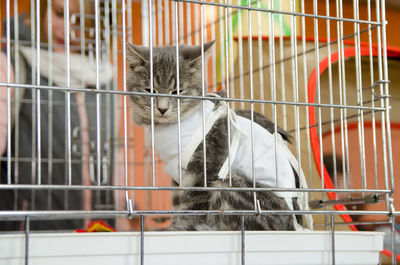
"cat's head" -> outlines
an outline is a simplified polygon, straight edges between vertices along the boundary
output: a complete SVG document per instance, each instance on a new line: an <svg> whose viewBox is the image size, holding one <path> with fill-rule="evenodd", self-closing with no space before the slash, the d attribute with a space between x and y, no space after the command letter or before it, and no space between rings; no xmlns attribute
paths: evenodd
<svg viewBox="0 0 400 265"><path fill-rule="evenodd" d="M179 89L179 95L202 96L202 71L201 46L193 46L181 45L179 48L179 88L177 87L176 54L176 47L170 46L153 48L153 93L160 94L177 94ZM127 71L127 91L150 93L150 53L149 48L128 44L126 45L128 70ZM165 124L177 122L177 99L170 97L154 97L154 124ZM132 108L134 121L140 125L149 125L151 122L151 97L145 96L131 95ZM180 110L182 119L201 103L201 100L191 99L180 99ZM204 44L204 54L206 59L214 43L214 41Z"/></svg>

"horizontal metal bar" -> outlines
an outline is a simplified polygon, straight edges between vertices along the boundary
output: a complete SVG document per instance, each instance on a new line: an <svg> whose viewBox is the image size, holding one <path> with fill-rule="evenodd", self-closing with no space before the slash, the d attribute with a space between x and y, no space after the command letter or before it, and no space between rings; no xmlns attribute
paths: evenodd
<svg viewBox="0 0 400 265"><path fill-rule="evenodd" d="M336 222L333 224L338 225L346 225L344 226L353 225L388 225L392 223L389 221L372 221L370 222ZM314 228L321 227L326 227L326 224L321 223L319 224L314 224Z"/></svg>
<svg viewBox="0 0 400 265"><path fill-rule="evenodd" d="M329 200L314 200L309 202L310 207L313 209L321 208L325 206L332 205L342 204L343 205L347 205L352 204L350 205L359 204L372 204L380 202L385 200L382 195L376 194L368 194L367 196L354 198L345 199Z"/></svg>
<svg viewBox="0 0 400 265"><path fill-rule="evenodd" d="M65 106L65 101L61 101L57 100L49 101L45 99L41 99L41 104L44 105L51 103L54 106L60 105L61 106ZM34 104L33 100L31 99L18 99L18 102L21 103ZM93 107L97 105L94 103L89 102L85 102L85 105L89 107ZM79 103L71 102L70 106L77 106L78 104ZM13 98L11 98L11 103L15 103L17 101ZM101 107L105 107L107 105L105 104L100 104ZM1 98L0 102L5 101L7 101L2 99Z"/></svg>
<svg viewBox="0 0 400 265"><path fill-rule="evenodd" d="M293 215L301 215L305 214L320 215L332 214L337 215L345 214L352 215L388 215L390 211L341 211L325 210L319 211L311 210L307 211L295 210L234 210L230 211L216 210L186 210L182 211L174 210L134 210L131 214L128 210L120 211L112 211L94 210L90 211L84 210L57 210L55 211L0 211L0 220L21 220L25 217L28 216L33 219L61 219L65 218L72 219L80 219L88 217L94 218L95 217L99 217L103 218L106 216L126 216L132 214L132 216L139 215L190 215L194 216L209 215L223 215L227 216L244 215Z"/></svg>
<svg viewBox="0 0 400 265"><path fill-rule="evenodd" d="M43 184L39 185L29 184L0 184L0 190L8 189L33 190L103 190L132 190L165 191L231 191L229 192L237 191L246 192L244 191L259 192L265 191L280 192L350 192L355 193L353 192L362 193L360 192L369 193L381 193L390 194L391 190L384 190L362 189L323 189L279 188L270 188L236 187L161 187L139 186L102 186L72 185L49 185Z"/></svg>
<svg viewBox="0 0 400 265"><path fill-rule="evenodd" d="M36 45L36 41L35 40L31 41L18 40L18 44L19 46L23 46L31 48L33 46L31 45ZM70 45L70 50L73 51L81 51L81 46L79 45ZM56 43L52 44L53 49L54 48L65 48L65 45L63 44L59 44ZM41 49L48 49L48 43L41 42L40 45ZM7 43L5 38L0 38L0 44L5 43ZM15 44L16 42L15 40L11 40L10 42L11 44ZM89 51L90 50L89 48L85 48L85 51ZM106 51L105 48L101 48L101 51Z"/></svg>
<svg viewBox="0 0 400 265"><path fill-rule="evenodd" d="M26 158L28 157L18 158L12 157L10 162L14 162L16 161L26 163L37 162L37 158ZM54 158L50 159L41 157L43 158L41 159L42 163L50 162L48 161L51 160L53 164L54 163L64 163L68 162L64 159L60 159ZM80 164L83 162L90 162L90 160L86 159L71 159L71 164ZM145 165L145 162L140 162L134 161L136 162L127 162L128 165ZM8 161L8 157L0 157L0 161ZM119 161L121 162L115 162L119 165L123 165L125 162L123 161ZM156 160L159 164L163 162L160 160ZM133 147L133 145L129 145L127 146ZM75 152L73 153L77 153L79 152Z"/></svg>
<svg viewBox="0 0 400 265"><path fill-rule="evenodd" d="M269 13L276 14L296 16L303 17L322 19L328 20L348 22L363 24L382 25L382 22L369 21L365 20L361 20L346 18L342 18L327 16L310 14L295 12L284 11L268 9L259 8L246 6L219 3L194 0L171 0L177 2L182 2L195 4L215 6L221 7L232 8L251 11L256 11Z"/></svg>
<svg viewBox="0 0 400 265"><path fill-rule="evenodd" d="M239 102L259 104L273 104L284 105L307 106L323 107L330 108L348 109L365 110L383 111L387 110L383 107L376 107L356 106L352 105L344 106L346 105L328 104L309 103L299 102L278 101L268 100L245 99L227 98L220 98L204 96L189 96L185 95L165 94L157 94L145 92L141 92L109 90L98 90L90 88L79 88L51 86L23 85L25 84L15 84L1 83L0 81L0 87L30 88L34 89L55 90L66 92L84 92L106 94L129 95L143 96L154 97L166 97L180 99L194 99L203 100L218 101L235 102Z"/></svg>
<svg viewBox="0 0 400 265"><path fill-rule="evenodd" d="M17 161L26 163L37 162L37 158L27 157L17 157L19 158L12 157L11 160L13 162ZM63 159L52 158L51 161L53 163L66 163L66 161L67 160ZM81 164L83 160L79 159L71 159L71 163L76 164ZM42 158L41 161L43 163L49 162L49 159L45 158ZM8 161L8 158L6 157L0 157L0 161ZM90 160L85 160L86 162Z"/></svg>

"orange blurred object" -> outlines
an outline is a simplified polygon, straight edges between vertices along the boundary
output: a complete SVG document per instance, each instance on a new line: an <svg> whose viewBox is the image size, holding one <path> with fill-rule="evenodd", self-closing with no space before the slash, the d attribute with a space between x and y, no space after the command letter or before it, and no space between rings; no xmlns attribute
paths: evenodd
<svg viewBox="0 0 400 265"><path fill-rule="evenodd" d="M74 231L78 233L95 232L117 232L117 230L113 228L104 222L102 221L96 220L98 221L94 221L89 224L87 229L81 228L82 229L77 229Z"/></svg>

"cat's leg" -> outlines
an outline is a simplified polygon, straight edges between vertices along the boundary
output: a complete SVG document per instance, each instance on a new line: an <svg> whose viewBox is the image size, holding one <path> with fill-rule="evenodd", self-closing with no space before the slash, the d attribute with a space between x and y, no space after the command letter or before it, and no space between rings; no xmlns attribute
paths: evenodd
<svg viewBox="0 0 400 265"><path fill-rule="evenodd" d="M182 191L174 191L172 194L172 202L174 211L188 211L197 210L201 211L204 210L208 210L209 192L207 191L196 191L184 190ZM183 213L183 214L172 215L172 222L170 227L165 230L172 231L194 231L215 230L206 223L206 216L203 214L199 214L201 215ZM193 187L197 185L193 182L196 178L189 173L186 173L183 177L182 187ZM174 185L179 186L175 181Z"/></svg>
<svg viewBox="0 0 400 265"><path fill-rule="evenodd" d="M254 197L254 192L225 190L226 191L215 191L211 192L210 201L210 210L220 210L222 215L211 215L207 217L207 223L213 227L218 227L219 230L241 230L241 215L223 215L223 211L244 210L255 210ZM245 230L294 230L293 219L292 215L255 214L245 214ZM277 196L271 192L257 192L256 197L259 201L262 210L289 210L285 200ZM244 187L248 184L239 177L232 178L233 186L240 187ZM229 181L217 180L213 182L213 187L223 188L225 187L229 187Z"/></svg>

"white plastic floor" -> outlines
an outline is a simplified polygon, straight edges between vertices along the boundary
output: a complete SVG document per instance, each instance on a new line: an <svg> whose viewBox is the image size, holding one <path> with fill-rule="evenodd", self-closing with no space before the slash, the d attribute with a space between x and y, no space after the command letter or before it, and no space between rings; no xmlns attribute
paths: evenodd
<svg viewBox="0 0 400 265"><path fill-rule="evenodd" d="M139 232L119 232L111 233L29 233L29 265L72 265L126 265L141 264L141 236ZM179 265L198 264L205 265L240 265L242 259L241 255L242 243L240 232L144 232L144 265L164 265L168 264ZM270 231L266 232L245 232L245 265L266 264L332 264L332 233L327 231L301 232ZM383 233L375 232L345 232L339 231L334 234L336 264L350 264L375 265L379 263L379 253L383 247ZM0 265L25 265L25 234L7 234L0 234Z"/></svg>

